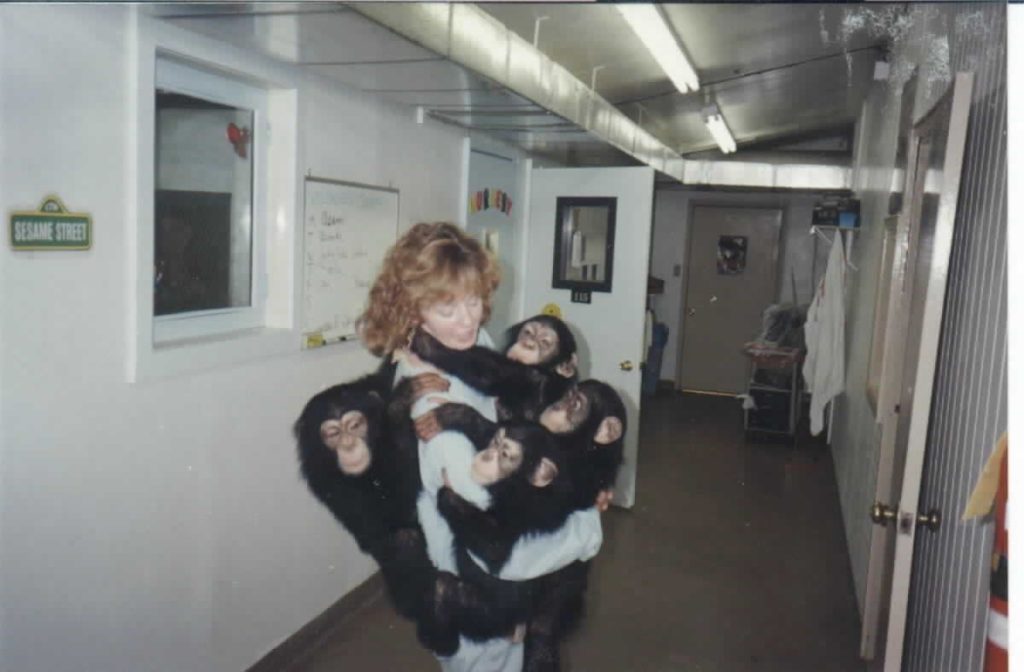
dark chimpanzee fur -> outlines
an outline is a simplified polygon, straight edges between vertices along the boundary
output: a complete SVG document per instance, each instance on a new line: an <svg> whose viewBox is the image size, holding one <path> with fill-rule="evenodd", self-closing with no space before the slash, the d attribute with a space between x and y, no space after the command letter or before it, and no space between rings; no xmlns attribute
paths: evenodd
<svg viewBox="0 0 1024 672"><path fill-rule="evenodd" d="M385 363L373 374L322 391L309 400L294 426L301 472L313 494L353 536L362 550L376 559L397 612L417 622L417 634L423 645L441 655L453 655L459 646L459 633L480 640L509 635L525 618L520 609L494 606L479 589L446 572L437 571L430 560L414 506L421 487L417 441L408 412L417 394L415 381L406 378L392 391L394 365ZM366 416L366 443L371 453L369 468L355 476L341 471L336 454L324 442L320 428L326 420L337 420L353 409Z"/></svg>
<svg viewBox="0 0 1024 672"><path fill-rule="evenodd" d="M425 542L416 518L415 500L419 490L418 456L414 453L399 456L385 417L394 369L387 362L376 372L349 383L333 386L311 397L294 426L301 472L312 492L353 536L362 550L373 556L380 566L396 609L405 616L417 619L425 597L433 584L433 567L426 554ZM326 446L321 435L321 425L327 420L338 420L346 413L353 410L362 412L366 418L367 430L366 443L372 453L369 467L360 475L349 475L340 470L335 452Z"/></svg>
<svg viewBox="0 0 1024 672"><path fill-rule="evenodd" d="M440 488L437 497L438 509L451 526L457 544L463 544L481 558L492 572L498 572L508 559L513 547L521 536L533 533L551 532L560 528L574 508L575 495L573 484L566 474L566 461L553 436L540 425L523 421L505 421L495 426L494 437L500 436L521 446L522 458L518 468L494 483L485 486L491 496L491 506L485 513L447 487ZM550 483L542 487L535 486L531 479L546 458L558 471ZM491 439L478 436L474 443L478 450L483 450ZM440 407L455 407L472 410L465 406L451 404Z"/></svg>
<svg viewBox="0 0 1024 672"><path fill-rule="evenodd" d="M587 380L579 383L575 391L587 398L587 414L583 421L569 433L556 435L568 462L568 468L574 483L575 502L576 508L586 508L593 504L598 493L613 487L623 456L626 411L620 396L608 384L595 380ZM603 420L608 417L618 418L622 423L622 432L620 437L608 443L599 443L594 440Z"/></svg>
<svg viewBox="0 0 1024 672"><path fill-rule="evenodd" d="M535 453L529 462L524 458L518 477L511 479L507 489L498 483L491 485L492 507L482 512L447 487L438 492L438 506L455 533L460 575L483 592L486 602L528 614L524 672L552 672L560 669L559 642L580 619L589 571L589 562L576 561L553 573L525 581L505 581L483 571L465 552L470 549L493 570L503 566L516 540L510 535L557 529L572 510L592 507L599 492L612 486L622 457L626 417L622 401L610 386L593 380L582 382L555 405L571 406L569 431L555 435L559 450L551 453L551 446L534 435L518 434L525 451ZM494 424L466 405L445 404L432 411L438 428L463 432L480 450L502 425L511 429L510 423ZM522 474L529 474L542 453L557 461L560 476L543 488L534 488ZM616 418L621 424L619 436L606 443L594 441L607 417ZM557 484L558 489L543 493Z"/></svg>
<svg viewBox="0 0 1024 672"><path fill-rule="evenodd" d="M471 387L489 396L497 397L499 419L511 418L536 420L542 410L563 396L575 380L576 341L568 328L559 318L545 315L538 315L510 328L507 333L508 341L502 354L478 345L463 351L450 349L422 330L418 330L411 343L411 348L418 356L460 379ZM538 325L548 329L557 336L551 353L536 354L538 361L534 364L525 364L508 358L509 352L518 345L537 353L534 340L524 335Z"/></svg>

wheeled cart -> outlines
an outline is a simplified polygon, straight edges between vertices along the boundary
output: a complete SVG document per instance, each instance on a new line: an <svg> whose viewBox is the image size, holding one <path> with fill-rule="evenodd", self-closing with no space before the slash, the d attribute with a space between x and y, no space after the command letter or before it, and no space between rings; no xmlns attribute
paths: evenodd
<svg viewBox="0 0 1024 672"><path fill-rule="evenodd" d="M802 350L795 348L769 347L759 343L748 343L744 349L750 360L750 373L747 393L750 399L745 405L744 428L747 433L766 433L795 437L796 429L800 414L802 390L800 364L802 360Z"/></svg>

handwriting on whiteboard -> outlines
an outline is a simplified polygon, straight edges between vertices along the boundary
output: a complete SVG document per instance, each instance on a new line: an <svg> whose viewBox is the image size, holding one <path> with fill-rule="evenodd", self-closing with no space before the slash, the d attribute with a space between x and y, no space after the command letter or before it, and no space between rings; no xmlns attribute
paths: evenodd
<svg viewBox="0 0 1024 672"><path fill-rule="evenodd" d="M354 335L356 321L364 309L369 289L388 248L396 239L398 219L398 192L310 179L306 183L304 242L303 333L322 333L327 342Z"/></svg>

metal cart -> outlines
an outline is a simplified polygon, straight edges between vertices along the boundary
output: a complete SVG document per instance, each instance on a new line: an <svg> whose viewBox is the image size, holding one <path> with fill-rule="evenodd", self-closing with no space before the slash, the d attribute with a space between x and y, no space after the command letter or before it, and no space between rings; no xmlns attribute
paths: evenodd
<svg viewBox="0 0 1024 672"><path fill-rule="evenodd" d="M757 342L746 343L744 350L750 361L750 373L747 393L754 408L747 408L745 403L744 428L747 434L760 433L783 435L794 439L800 414L802 390L800 364L803 358L802 349L786 347L773 347Z"/></svg>

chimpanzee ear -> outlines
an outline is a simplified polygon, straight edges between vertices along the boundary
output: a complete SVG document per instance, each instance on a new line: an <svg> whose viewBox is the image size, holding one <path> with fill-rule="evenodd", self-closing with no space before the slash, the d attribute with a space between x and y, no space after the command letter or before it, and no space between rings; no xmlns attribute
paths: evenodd
<svg viewBox="0 0 1024 672"><path fill-rule="evenodd" d="M557 365L556 372L560 375L567 378L571 378L575 376L577 372L578 360L577 354L573 353L570 359Z"/></svg>
<svg viewBox="0 0 1024 672"><path fill-rule="evenodd" d="M601 422L594 436L594 442L602 444L609 444L621 438L623 431L623 424L619 418L612 416L606 416Z"/></svg>
<svg viewBox="0 0 1024 672"><path fill-rule="evenodd" d="M539 463L530 479L530 483L536 487L545 487L551 484L557 476L559 472L558 468L553 461L545 457Z"/></svg>

